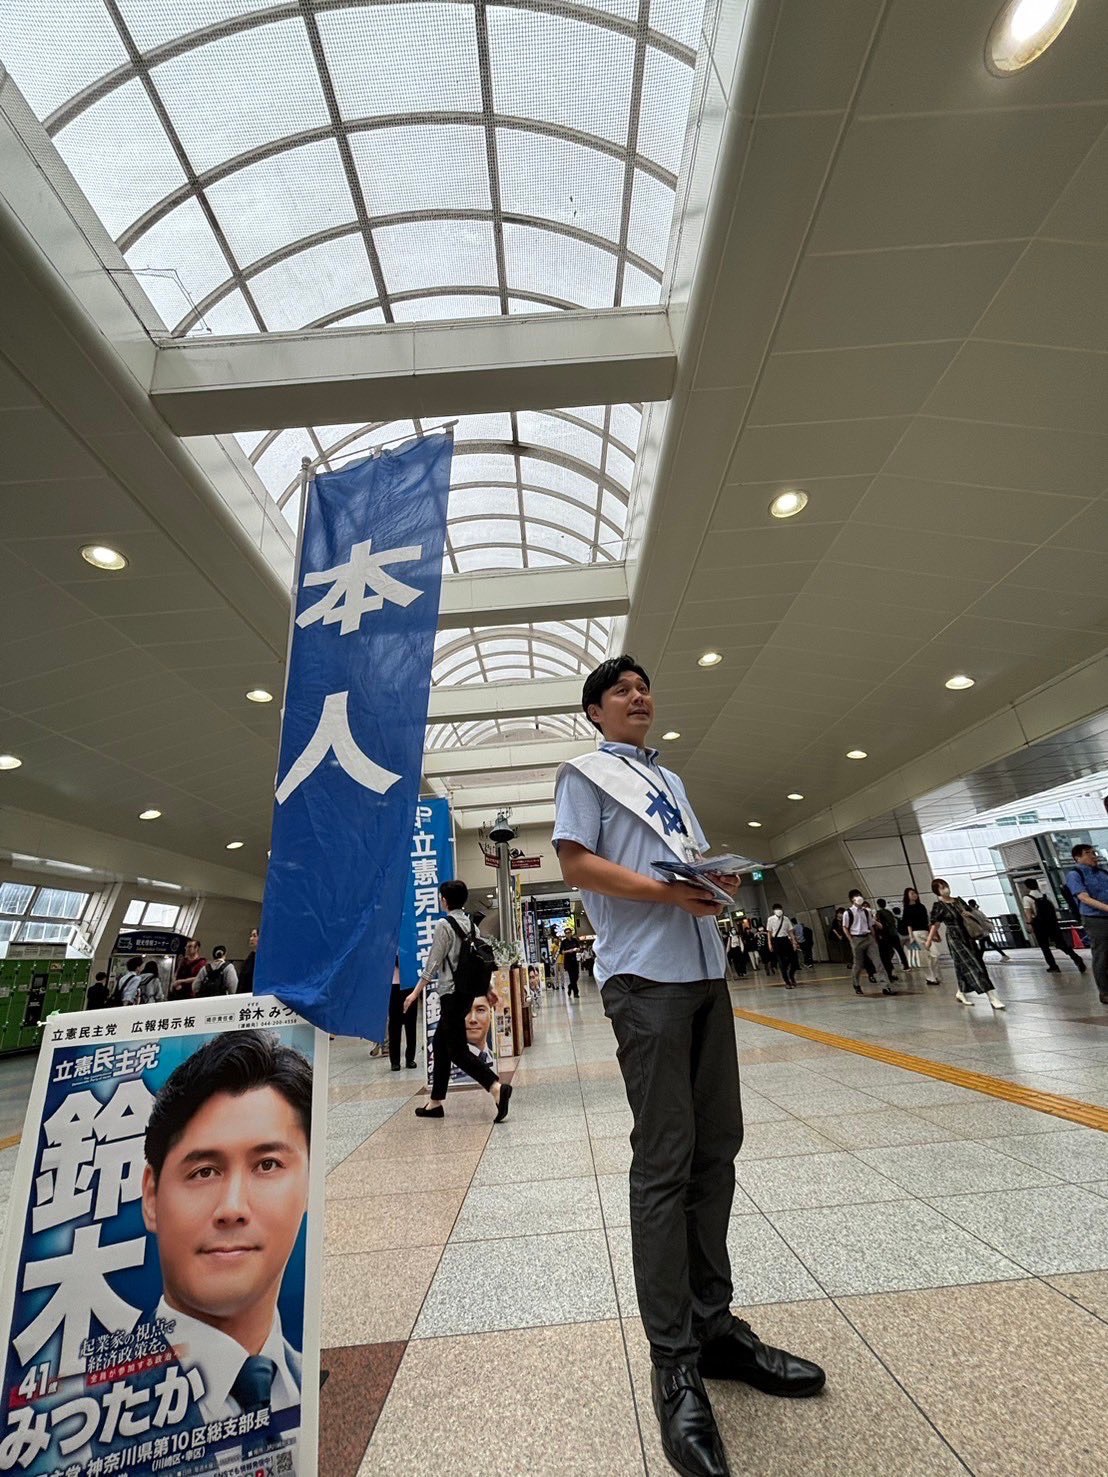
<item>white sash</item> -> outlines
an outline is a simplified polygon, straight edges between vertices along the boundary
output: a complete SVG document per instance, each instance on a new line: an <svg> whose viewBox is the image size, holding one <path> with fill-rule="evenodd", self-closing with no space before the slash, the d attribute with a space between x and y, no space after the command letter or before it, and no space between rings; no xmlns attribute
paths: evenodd
<svg viewBox="0 0 1108 1477"><path fill-rule="evenodd" d="M561 768L574 767L632 814L652 828L667 851L683 863L695 860L702 854L695 840L696 825L671 777L664 769L660 781L644 763L624 759L609 752L599 750L566 762ZM674 806L686 833L681 834L674 825Z"/></svg>

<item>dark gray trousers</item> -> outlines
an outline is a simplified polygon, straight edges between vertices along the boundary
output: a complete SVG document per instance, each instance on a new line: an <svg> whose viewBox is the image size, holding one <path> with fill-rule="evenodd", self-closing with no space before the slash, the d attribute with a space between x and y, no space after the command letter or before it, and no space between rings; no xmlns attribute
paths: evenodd
<svg viewBox="0 0 1108 1477"><path fill-rule="evenodd" d="M735 1187L734 1161L744 1137L732 1005L723 979L678 983L655 982L636 975L616 975L603 984L602 999L617 1040L618 1058L633 1116L630 1209L633 1260L639 1308L656 1366L694 1361L702 1342L727 1331L733 1287L726 1240Z"/></svg>
<svg viewBox="0 0 1108 1477"><path fill-rule="evenodd" d="M1101 914L1098 918L1084 917L1080 920L1090 940L1092 956L1092 969L1101 1002L1108 1005L1108 914Z"/></svg>

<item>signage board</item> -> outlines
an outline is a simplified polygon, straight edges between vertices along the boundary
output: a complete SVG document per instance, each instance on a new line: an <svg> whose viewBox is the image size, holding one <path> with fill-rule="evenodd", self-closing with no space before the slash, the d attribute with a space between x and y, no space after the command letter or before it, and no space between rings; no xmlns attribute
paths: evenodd
<svg viewBox="0 0 1108 1477"><path fill-rule="evenodd" d="M175 955L183 954L189 936L175 932L151 930L122 932L117 936L112 953L122 955L146 954Z"/></svg>
<svg viewBox="0 0 1108 1477"><path fill-rule="evenodd" d="M317 1467L320 1287L328 1039L272 997L230 997L49 1016L46 1022L13 1184L0 1289L4 1368L0 1417L0 1470L32 1477L96 1477L113 1472L135 1477L175 1471L198 1477L234 1472L259 1477L314 1477Z"/></svg>

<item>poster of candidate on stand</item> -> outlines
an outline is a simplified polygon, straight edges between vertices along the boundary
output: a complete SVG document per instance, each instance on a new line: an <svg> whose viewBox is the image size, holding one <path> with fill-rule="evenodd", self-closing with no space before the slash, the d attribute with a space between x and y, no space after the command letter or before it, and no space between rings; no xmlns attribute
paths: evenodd
<svg viewBox="0 0 1108 1477"><path fill-rule="evenodd" d="M0 1307L5 1341L4 1407L0 1415L0 1472L37 1477L133 1477L172 1472L229 1477L315 1477L319 1373L319 1269L321 1262L327 1038L271 996L231 997L50 1017L44 1030L9 1210Z"/></svg>

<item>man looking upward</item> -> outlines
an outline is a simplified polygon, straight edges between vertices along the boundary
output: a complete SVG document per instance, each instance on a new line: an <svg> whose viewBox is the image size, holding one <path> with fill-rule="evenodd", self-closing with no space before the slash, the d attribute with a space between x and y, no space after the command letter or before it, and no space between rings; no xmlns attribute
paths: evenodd
<svg viewBox="0 0 1108 1477"><path fill-rule="evenodd" d="M610 658L587 677L583 690L582 709L604 739L598 750L562 767L557 780L554 840L565 882L580 889L596 932L594 973L617 1040L619 1061L634 1119L630 1198L632 1246L639 1308L651 1347L653 1400L667 1458L686 1477L724 1477L730 1471L701 1376L742 1380L770 1394L815 1395L826 1379L820 1367L761 1343L730 1311L733 1289L726 1239L735 1183L734 1160L743 1139L734 1025L716 917L722 906L700 887L660 881L651 863L673 857L684 862L703 854L708 846L679 779L659 765L657 751L645 745L655 712L649 677L630 656ZM723 890L735 892L736 878L716 877Z"/></svg>

